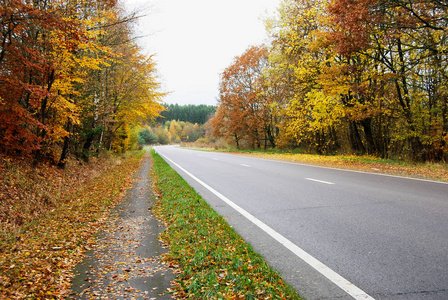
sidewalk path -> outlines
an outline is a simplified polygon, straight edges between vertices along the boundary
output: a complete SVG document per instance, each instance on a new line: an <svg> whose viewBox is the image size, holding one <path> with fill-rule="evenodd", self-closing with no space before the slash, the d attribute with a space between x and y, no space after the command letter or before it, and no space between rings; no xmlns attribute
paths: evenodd
<svg viewBox="0 0 448 300"><path fill-rule="evenodd" d="M175 279L173 273L161 262L160 255L165 251L158 240L158 234L163 230L162 226L151 213L151 208L156 201L151 186L151 180L149 176L152 163L149 153L146 153L144 157L134 185L128 192L125 201L114 209L104 232L99 237L95 248L87 253L83 262L75 268L75 276L73 280L72 295L69 299L172 299L171 295L167 293L171 281Z"/></svg>

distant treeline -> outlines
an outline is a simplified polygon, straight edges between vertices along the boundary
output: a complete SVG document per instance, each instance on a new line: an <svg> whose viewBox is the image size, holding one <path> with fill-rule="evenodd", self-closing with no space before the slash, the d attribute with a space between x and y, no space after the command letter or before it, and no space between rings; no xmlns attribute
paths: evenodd
<svg viewBox="0 0 448 300"><path fill-rule="evenodd" d="M200 124L206 124L207 120L214 116L216 108L215 106L207 105L185 105L171 104L169 105L162 105L167 109L160 114L163 116L156 119L156 123L163 124L167 121L173 120Z"/></svg>

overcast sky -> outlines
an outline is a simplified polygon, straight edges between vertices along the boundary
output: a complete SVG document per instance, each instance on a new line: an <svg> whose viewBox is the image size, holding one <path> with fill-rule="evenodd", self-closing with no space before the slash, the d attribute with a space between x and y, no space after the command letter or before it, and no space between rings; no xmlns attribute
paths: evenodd
<svg viewBox="0 0 448 300"><path fill-rule="evenodd" d="M279 6L280 0L150 0L122 0L129 9L146 10L149 14L141 20L137 35L149 35L139 41L149 55L154 53L164 90L173 92L165 98L165 103L217 105L219 75L225 68L231 64L234 57L242 54L250 45L258 45L266 41L267 37L262 19L267 14L272 15Z"/></svg>

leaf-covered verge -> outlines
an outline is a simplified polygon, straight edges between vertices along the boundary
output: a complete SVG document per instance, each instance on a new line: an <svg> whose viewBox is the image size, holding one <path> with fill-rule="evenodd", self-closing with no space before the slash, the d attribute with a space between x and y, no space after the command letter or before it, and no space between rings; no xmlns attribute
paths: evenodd
<svg viewBox="0 0 448 300"><path fill-rule="evenodd" d="M392 175L448 182L448 164L441 162L436 163L428 162L423 163L391 159L384 159L373 156L365 155L324 155L304 153L300 153L301 149L296 149L297 152L277 149L263 150L238 150L233 147L221 148L215 147L211 144L189 143L182 143L181 146L202 151L215 151L235 153L240 155L244 155L266 159L270 159L334 168Z"/></svg>
<svg viewBox="0 0 448 300"><path fill-rule="evenodd" d="M178 273L173 289L173 294L179 299L300 299L296 291L286 284L278 273L272 270L264 260L227 224L225 220L214 211L159 155L152 151L154 166L155 187L160 197L154 212L165 222L166 230L161 234L161 238L169 247L169 252L165 255L164 259L175 268Z"/></svg>
<svg viewBox="0 0 448 300"><path fill-rule="evenodd" d="M239 152L237 153L259 158L272 159L314 165L326 167L360 171L416 178L422 179L448 182L448 163L437 163L427 162L423 163L415 162L409 162L387 159L383 159L373 156L340 155L328 156L313 154L280 153L257 151L252 151L248 152Z"/></svg>
<svg viewBox="0 0 448 300"><path fill-rule="evenodd" d="M1 223L0 246L0 299L40 299L44 298L61 299L66 297L70 288L71 270L81 259L83 253L93 243L95 234L102 226L110 208L123 198L124 192L132 182L132 173L138 168L143 152L131 156L116 158L99 159L83 165L73 161L70 168L65 171L45 165L34 167L24 161L19 161L1 157L0 164L2 178L0 178L0 218Z"/></svg>

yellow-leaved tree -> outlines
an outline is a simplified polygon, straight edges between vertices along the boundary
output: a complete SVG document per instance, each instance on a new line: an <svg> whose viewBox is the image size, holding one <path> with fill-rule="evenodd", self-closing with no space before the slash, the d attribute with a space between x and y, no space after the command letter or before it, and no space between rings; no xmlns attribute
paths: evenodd
<svg viewBox="0 0 448 300"><path fill-rule="evenodd" d="M280 119L280 146L303 146L322 153L336 150L339 146L335 128L339 125L340 121L344 114L338 94L324 87L326 83L323 73L335 62L335 56L327 44L324 33L328 28L325 17L326 7L327 2L323 0L306 1L302 0L287 0L282 2L277 19L269 22L271 34L274 38L270 59L274 62L274 71L270 72L273 82L287 82L290 87L282 89L287 99L282 100L281 110L284 118ZM276 75L273 79L272 74L283 74L282 76Z"/></svg>

